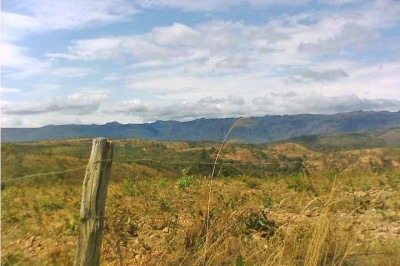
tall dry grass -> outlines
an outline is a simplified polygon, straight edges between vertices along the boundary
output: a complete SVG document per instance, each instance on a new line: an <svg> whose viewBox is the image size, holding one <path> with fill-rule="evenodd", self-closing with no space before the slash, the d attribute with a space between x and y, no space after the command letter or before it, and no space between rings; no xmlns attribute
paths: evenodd
<svg viewBox="0 0 400 266"><path fill-rule="evenodd" d="M215 175L216 167L222 151L225 146L228 142L228 138L233 129L234 129L238 127L249 127L252 125L252 121L249 119L243 118L239 118L232 124L219 147L217 154L216 154L211 174L210 175L208 182L208 187L209 189L207 197L207 203L206 214L205 223L206 221L205 228L206 234L205 238L204 251L204 259L203 264L205 264L209 246L210 236L210 213L212 196L213 182Z"/></svg>
<svg viewBox="0 0 400 266"><path fill-rule="evenodd" d="M195 234L197 239L192 239L188 242L201 242L204 236L203 250L200 250L192 257L197 258L192 262L196 265L230 265L237 263L238 255L242 258L246 258L251 264L276 265L296 265L298 264L310 266L323 265L342 265L350 252L350 243L354 243L351 234L339 235L333 233L335 223L333 211L335 203L336 177L333 183L329 197L321 210L320 215L316 222L305 230L296 230L292 228L290 224L280 226L275 235L266 241L262 241L262 244L251 244L250 246L248 241L240 236L244 233L237 229L243 227L242 220L238 218L243 212L224 213L219 220L213 221L213 228L211 228L211 217L213 190L213 181L215 177L217 163L225 146L229 143L228 138L233 129L240 127L248 127L252 125L251 120L239 118L229 129L218 149L212 170L207 183L208 187L206 213L205 219L201 219L201 221L195 221L195 227L190 229L189 235L194 236ZM347 245L340 245L345 242ZM203 236L201 232L205 232Z"/></svg>
<svg viewBox="0 0 400 266"><path fill-rule="evenodd" d="M336 196L336 183L333 182L330 194L326 199L318 199L324 202L317 218L305 224L287 223L273 228L270 235L261 236L267 232L248 232L244 227L244 218L250 215L262 213L266 211L259 207L244 207L234 211L226 211L217 218L210 218L208 230L203 237L199 234L191 241L199 243L203 241L204 246L196 251L192 250L191 258L185 261L190 263L181 265L234 265L243 259L244 265L304 265L308 266L331 265L344 265L347 258L352 253L356 238L353 229L345 230L339 227L335 213L336 205L339 200ZM274 224L273 220L269 218L268 213L259 216L264 224L269 223ZM205 227L204 223L198 222L196 228L191 228L192 231L201 232ZM313 200L300 208L299 212L300 216L306 207L317 199ZM210 209L211 212L215 211L216 207Z"/></svg>

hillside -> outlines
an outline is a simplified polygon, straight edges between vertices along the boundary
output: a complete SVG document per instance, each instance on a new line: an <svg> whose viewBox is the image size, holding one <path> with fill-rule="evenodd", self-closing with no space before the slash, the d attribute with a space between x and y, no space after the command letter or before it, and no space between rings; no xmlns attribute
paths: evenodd
<svg viewBox="0 0 400 266"><path fill-rule="evenodd" d="M294 142L316 151L334 151L341 150L364 149L368 148L391 147L400 147L400 128L392 128L390 129L384 129L346 133L338 133L319 135L306 135L285 140L280 142Z"/></svg>
<svg viewBox="0 0 400 266"><path fill-rule="evenodd" d="M221 141L231 126L235 122L236 118L227 118L225 119L200 119L188 122L168 121L161 121L145 124L121 124L117 122L108 123L103 125L51 125L39 128L2 128L2 142L13 142L43 140L74 138L96 137L101 136L111 138L139 138L174 141ZM310 114L256 117L250 118L252 127L237 127L230 136L249 143L264 143L307 135L351 132L400 127L400 112L361 112L355 112L334 114L330 115L314 115ZM386 137L390 139L391 135Z"/></svg>
<svg viewBox="0 0 400 266"><path fill-rule="evenodd" d="M213 167L212 163L220 144L215 142L173 142L133 139L114 140L115 151L107 197L105 225L102 248L102 265L203 265L206 243L205 214L210 203L210 242L207 254L212 265L399 265L398 251L400 246L399 236L400 186L400 149L391 147L342 151L316 151L297 143L251 144L230 142L223 148L212 187L212 196L208 198L211 183L209 177ZM1 253L2 265L72 265L75 257L83 179L90 152L91 139L73 139L34 142L2 143L2 248ZM319 252L320 264L306 264L309 253ZM381 133L393 140L393 133ZM51 172L50 175L23 176Z"/></svg>
<svg viewBox="0 0 400 266"><path fill-rule="evenodd" d="M313 142L309 140L306 145L297 143L289 140L271 144L251 144L231 142L226 145L220 155L220 161L223 165L220 174L224 176L235 177L243 175L262 177L302 173L304 167L303 163L307 164L308 170L316 174L335 169L350 171L358 167L373 173L373 167L378 167L391 169L400 165L399 148L393 147L382 148L378 147L363 148L362 150L352 149L332 149L332 146L321 142ZM115 154L113 168L116 180L124 177L124 173L129 172L136 176L143 175L147 177L160 176L179 177L183 169L187 170L189 174L202 175L209 175L212 171L214 159L219 148L220 144L216 142L171 142L135 139L114 140ZM86 164L89 155L92 139L69 139L46 141L11 143L2 143L2 181L8 180L33 173L43 172L43 165L46 169L46 172L57 171L78 167ZM76 181L80 182L82 171L63 174L61 179L68 178L69 182ZM331 139L333 144L343 138L332 136L317 136L323 139ZM348 144L354 148L358 143Z"/></svg>

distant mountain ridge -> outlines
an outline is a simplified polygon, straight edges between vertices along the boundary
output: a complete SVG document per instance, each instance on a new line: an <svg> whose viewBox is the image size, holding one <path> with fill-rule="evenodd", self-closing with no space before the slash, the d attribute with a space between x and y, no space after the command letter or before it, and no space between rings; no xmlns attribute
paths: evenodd
<svg viewBox="0 0 400 266"><path fill-rule="evenodd" d="M171 141L221 141L237 118L211 119L204 118L186 122L170 121L157 121L153 123L141 124L121 124L117 122L113 122L102 125L50 125L39 128L3 128L1 134L3 142L12 142L89 137L128 138L140 138ZM352 132L400 127L400 112L371 112L359 111L357 112L342 113L327 115L310 114L292 115L279 115L250 118L253 122L251 127L237 127L231 133L230 137L251 143L263 143L309 135Z"/></svg>

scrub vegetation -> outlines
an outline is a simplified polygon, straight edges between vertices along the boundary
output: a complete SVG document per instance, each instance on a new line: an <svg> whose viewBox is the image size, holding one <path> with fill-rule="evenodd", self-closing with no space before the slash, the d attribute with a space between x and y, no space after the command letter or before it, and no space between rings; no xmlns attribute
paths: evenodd
<svg viewBox="0 0 400 266"><path fill-rule="evenodd" d="M400 265L398 253L400 249L400 149L395 146L382 148L354 149L348 137L342 140L347 142L338 148L326 148L320 137L316 143L309 138L300 140L307 143L306 147L293 141L268 144L227 143L222 150L215 171L210 195L210 176L220 144L212 142L162 142L136 139L114 140L116 148L107 198L105 228L102 249L102 265ZM90 153L91 139L68 140L2 144L2 265L72 265L76 250L82 183L86 164ZM46 176L36 176L18 179L26 175L70 170L77 170Z"/></svg>

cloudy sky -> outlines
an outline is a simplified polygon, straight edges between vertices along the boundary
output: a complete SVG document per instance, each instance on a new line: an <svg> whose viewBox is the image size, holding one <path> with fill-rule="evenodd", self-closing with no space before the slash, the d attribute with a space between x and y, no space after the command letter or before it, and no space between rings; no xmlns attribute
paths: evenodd
<svg viewBox="0 0 400 266"><path fill-rule="evenodd" d="M53 0L2 0L2 46L1 50L2 72L2 127L35 127L51 124L98 124L113 121L124 123L139 123L173 119L182 121L205 117L261 116L271 114L328 113L362 110L381 110L396 111L400 109L400 1L335 0Z"/></svg>

